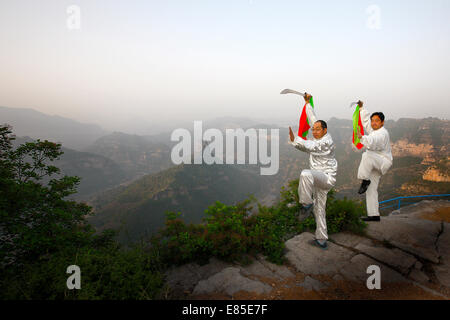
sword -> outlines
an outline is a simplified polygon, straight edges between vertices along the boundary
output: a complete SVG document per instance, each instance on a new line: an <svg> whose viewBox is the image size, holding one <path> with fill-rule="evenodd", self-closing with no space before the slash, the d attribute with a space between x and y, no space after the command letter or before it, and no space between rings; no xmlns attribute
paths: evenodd
<svg viewBox="0 0 450 320"><path fill-rule="evenodd" d="M306 93L307 92L303 93L290 89L285 89L279 94L288 94L290 93L300 95L304 97L305 97Z"/></svg>

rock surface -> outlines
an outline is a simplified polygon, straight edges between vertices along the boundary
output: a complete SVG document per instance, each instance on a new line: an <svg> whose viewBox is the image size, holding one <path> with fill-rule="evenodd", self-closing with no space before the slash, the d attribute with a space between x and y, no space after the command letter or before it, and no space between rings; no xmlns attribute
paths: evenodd
<svg viewBox="0 0 450 320"><path fill-rule="evenodd" d="M195 263L191 263L178 267L172 268L166 272L167 283L172 290L176 293L174 297L178 298L182 297L186 293L192 291L199 281L208 278L213 275L232 265L228 263L225 263L215 258L211 258L208 264L201 266Z"/></svg>
<svg viewBox="0 0 450 320"><path fill-rule="evenodd" d="M355 254L355 253L347 249L329 242L327 250L323 250L318 247L311 245L310 243L314 238L314 234L307 232L305 232L287 241L285 245L288 251L285 256L291 264L295 266L297 270L303 273L316 275L319 274L326 274L335 275Z"/></svg>
<svg viewBox="0 0 450 320"><path fill-rule="evenodd" d="M445 286L450 287L450 223L442 222L442 231L436 244L437 250L439 254L441 264L434 267L435 274L439 282Z"/></svg>
<svg viewBox="0 0 450 320"><path fill-rule="evenodd" d="M241 275L239 268L233 267L228 267L205 280L201 280L194 289L193 294L225 293L230 296L239 291L246 291L253 292L258 294L267 293L273 289L268 285L256 280L252 280Z"/></svg>
<svg viewBox="0 0 450 320"><path fill-rule="evenodd" d="M441 223L432 221L421 220L401 214L393 216L383 217L380 222L368 222L367 235L380 241L385 241L396 247L412 254L428 260L435 263L439 263L439 254L436 249L435 243L441 230Z"/></svg>
<svg viewBox="0 0 450 320"><path fill-rule="evenodd" d="M250 265L245 267L241 267L241 273L246 276L253 275L269 278L282 279L294 277L293 273L285 266L279 266L270 262L266 260L263 256L259 255L257 259Z"/></svg>
<svg viewBox="0 0 450 320"><path fill-rule="evenodd" d="M302 287L308 291L315 290L317 291L325 288L329 286L315 279L308 276L303 280L305 281L297 286Z"/></svg>
<svg viewBox="0 0 450 320"><path fill-rule="evenodd" d="M399 271L403 274L407 274L412 267L414 266L417 260L411 255L400 250L396 248L390 249L385 247L381 247L369 246L361 243L356 246L355 245L355 249L365 254L378 261L381 261Z"/></svg>
<svg viewBox="0 0 450 320"><path fill-rule="evenodd" d="M392 282L396 283L407 282L407 279L397 272L383 264L378 262L363 254L359 254L355 256L342 268L340 273L347 279L353 281L360 283L364 285L369 277L372 273L367 273L369 266L379 266L381 274L381 279L382 283L388 283Z"/></svg>

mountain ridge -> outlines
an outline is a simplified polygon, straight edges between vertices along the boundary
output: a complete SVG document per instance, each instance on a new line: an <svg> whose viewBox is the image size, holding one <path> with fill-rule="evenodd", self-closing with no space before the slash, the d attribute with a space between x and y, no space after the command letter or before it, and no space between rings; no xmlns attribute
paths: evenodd
<svg viewBox="0 0 450 320"><path fill-rule="evenodd" d="M66 147L79 150L87 146L100 137L109 133L97 124L90 124L84 123L68 118L57 115L51 115L43 113L31 108L12 108L0 106L0 119L13 127L14 133L18 136L28 136L34 139L49 140L62 143Z"/></svg>

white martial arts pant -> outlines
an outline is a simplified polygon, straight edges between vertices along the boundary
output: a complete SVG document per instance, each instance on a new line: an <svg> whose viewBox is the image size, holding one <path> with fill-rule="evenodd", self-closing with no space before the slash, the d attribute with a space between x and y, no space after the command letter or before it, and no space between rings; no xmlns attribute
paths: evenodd
<svg viewBox="0 0 450 320"><path fill-rule="evenodd" d="M315 238L318 240L327 240L328 238L327 234L326 215L326 206L327 194L334 184L333 183L334 179L322 172L317 170L309 170L305 169L300 174L298 191L299 197L299 202L303 205L308 205L314 203L313 211L315 216L316 226Z"/></svg>
<svg viewBox="0 0 450 320"><path fill-rule="evenodd" d="M380 216L379 211L378 192L377 190L381 176L385 174L393 164L389 160L382 156L377 154L364 152L362 156L361 162L358 171L358 179L365 180L370 180L371 182L366 192L366 198L367 212L368 216Z"/></svg>

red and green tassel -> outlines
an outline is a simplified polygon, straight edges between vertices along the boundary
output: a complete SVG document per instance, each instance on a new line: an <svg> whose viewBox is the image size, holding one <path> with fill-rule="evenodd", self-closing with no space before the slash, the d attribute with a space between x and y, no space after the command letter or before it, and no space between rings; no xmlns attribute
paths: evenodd
<svg viewBox="0 0 450 320"><path fill-rule="evenodd" d="M302 110L301 116L299 121L299 125L298 136L304 139L305 140L307 140L307 136L310 128L310 124L306 113L306 107L307 103L306 102ZM313 96L312 98L311 96L310 103L313 109L314 107Z"/></svg>
<svg viewBox="0 0 450 320"><path fill-rule="evenodd" d="M355 145L357 149L360 149L364 147L359 138L357 133L360 132L362 136L363 134L364 136L364 131L361 119L360 112L360 107L361 106L357 105L354 113L353 114L353 144Z"/></svg>

